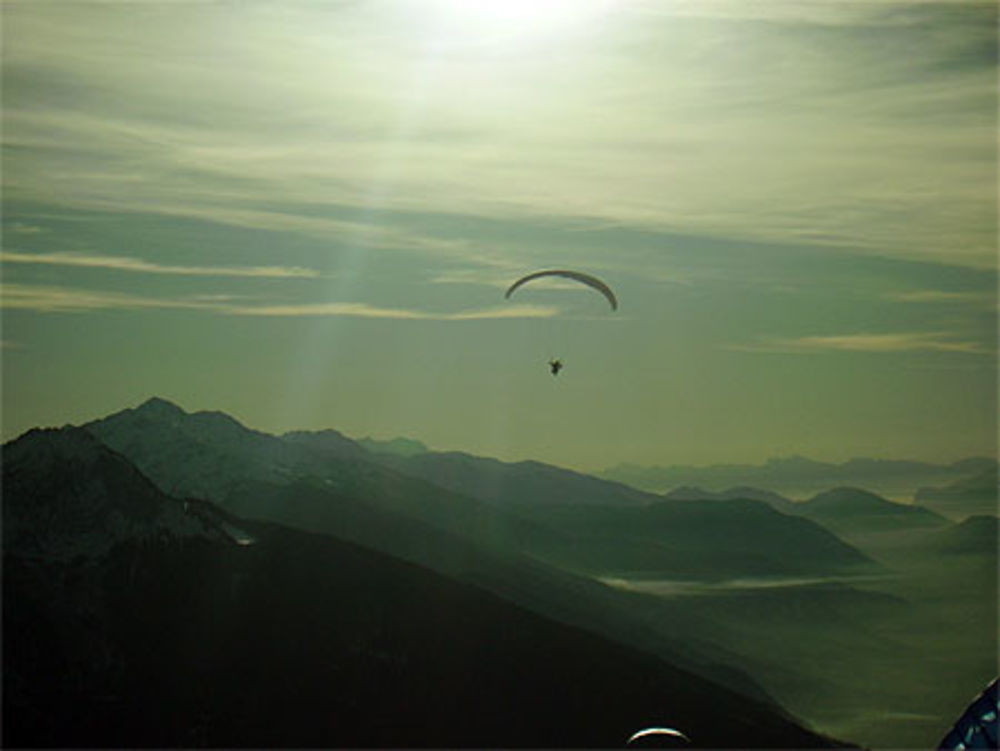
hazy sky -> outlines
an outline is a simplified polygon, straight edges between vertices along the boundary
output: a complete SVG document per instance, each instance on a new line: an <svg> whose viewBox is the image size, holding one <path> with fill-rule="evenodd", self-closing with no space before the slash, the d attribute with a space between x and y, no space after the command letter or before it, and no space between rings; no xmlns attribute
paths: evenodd
<svg viewBox="0 0 1000 751"><path fill-rule="evenodd" d="M997 10L995 2L578 0L489 3L470 0L19 2L3 2L3 435L6 440L35 425L80 423L161 395L189 410L220 409L263 431L333 427L353 437L410 435L438 448L596 469L616 464L741 462L794 453L837 462L857 455L945 460L997 452ZM505 301L503 290L521 274L550 266L597 273L614 288L622 305L614 314L599 295L580 285L528 285ZM551 355L567 364L557 379L545 367Z"/></svg>

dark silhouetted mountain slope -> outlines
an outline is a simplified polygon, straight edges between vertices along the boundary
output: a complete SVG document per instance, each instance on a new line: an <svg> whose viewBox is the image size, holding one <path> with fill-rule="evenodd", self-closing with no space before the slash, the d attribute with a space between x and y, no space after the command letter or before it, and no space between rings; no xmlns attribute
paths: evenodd
<svg viewBox="0 0 1000 751"><path fill-rule="evenodd" d="M238 514L296 526L302 529L350 534L352 522L362 513L370 520L395 518L397 526L409 522L450 532L493 549L516 549L533 534L550 536L552 532L505 514L485 504L371 461L370 454L337 432L291 433L286 440L246 428L228 417L206 412L190 414L162 400L152 399L136 409L124 411L84 426L107 444L126 455L166 493L206 498Z"/></svg>
<svg viewBox="0 0 1000 751"><path fill-rule="evenodd" d="M378 465L323 454L324 437L303 437L311 446L290 445L296 454L282 454L264 434L248 431L248 436L220 441L199 424L184 424L185 413L178 408L162 410L162 400L151 400L137 410L127 410L88 426L94 433L111 436L122 450L133 453L142 468L152 472L162 487L209 489L209 499L240 516L275 522L303 530L332 534L486 588L504 598L565 623L583 625L625 643L640 645L707 675L737 675L741 656L728 654L724 646L702 642L697 635L701 629L674 612L533 559L533 550L571 550L571 540L559 531ZM269 462L276 456L284 457L284 467L297 466L309 473L300 477L277 471ZM752 696L763 696L761 689L744 674L731 681ZM166 413L167 425L159 425L159 414L147 415L149 405ZM213 461L217 463L224 482L210 481Z"/></svg>
<svg viewBox="0 0 1000 751"><path fill-rule="evenodd" d="M3 553L34 559L64 561L101 554L118 544L153 540L165 537L180 538L230 539L230 535L215 521L190 513L187 504L165 496L125 458L107 448L88 432L78 428L32 430L3 447Z"/></svg>
<svg viewBox="0 0 1000 751"><path fill-rule="evenodd" d="M290 442L244 428L229 418L218 421L213 413L189 414L168 402L154 398L140 406L88 424L86 429L114 443L162 488L186 495L203 495L238 515L335 535L487 588L509 600L566 623L584 625L626 643L641 645L705 674L732 673L740 658L717 645L700 643L697 627L675 625L673 613L659 613L652 623L641 608L623 602L627 595L530 559L528 552L535 549L564 549L570 546L559 532L509 514L498 508L350 455L354 453L334 431L299 434ZM744 674L732 682L754 697L764 693Z"/></svg>
<svg viewBox="0 0 1000 751"><path fill-rule="evenodd" d="M664 502L659 497L585 475L534 462L507 463L460 454L425 454L409 457L370 455L334 431L292 434L288 441L244 428L234 420L211 413L188 414L155 398L135 410L127 410L85 426L131 459L165 491L208 498L237 513L315 531L333 532L376 546L377 533L362 539L352 535L357 514L377 510L383 520L390 513L440 529L491 551L540 557L549 563L592 574L619 574L624 571L666 573L672 577L837 574L858 564L859 554L820 529L781 514L759 514L732 525L729 515L702 503L684 508L685 531L660 524L662 535L656 540L638 530L630 546L622 546L606 536L571 534L563 519L602 519L602 509L623 510L621 518L644 524L643 508ZM412 560L433 566L438 552L422 538L410 540L408 549L426 551ZM807 559L795 552L796 540L821 538ZM385 537L400 541L407 532L397 518L396 531ZM719 545L720 536L739 531L736 543ZM776 543L793 545L790 549L775 548Z"/></svg>
<svg viewBox="0 0 1000 751"><path fill-rule="evenodd" d="M795 724L775 710L646 653L541 617L480 589L336 538L234 517L202 501L173 499L162 494L126 461L79 430L63 430L48 436L29 434L3 448L3 527L17 519L17 540L32 540L28 547L5 543L3 605L3 717L5 746L136 747L615 747L639 727L660 723L680 727L700 745L718 748L803 748L835 745ZM74 537L96 540L111 534L109 545L82 545L74 558L38 556L37 552L64 548ZM115 516L141 515L143 533L119 536ZM238 538L226 532L228 526L242 530Z"/></svg>
<svg viewBox="0 0 1000 751"><path fill-rule="evenodd" d="M490 522L497 512L486 508L486 516L477 520L474 501L460 498L451 521L457 526L466 525L461 535L416 518L382 508L383 497L373 503L335 489L315 478L276 483L240 479L234 474L225 500L230 511L311 531L329 533L486 588L511 601L566 623L583 625L625 643L640 645L706 675L725 674L732 685L757 698L765 694L750 678L732 667L741 660L718 645L703 643L695 636L701 628L686 624L669 611L658 613L655 624L648 623L643 601L585 578L577 577L511 551L519 545L527 545L534 534L552 539L552 532L515 518L507 526ZM30 437L38 433L57 446L81 445L90 453L113 465L124 465L137 487L126 495L141 498L148 494L159 506L182 507L190 515L211 505L193 501L179 502L163 495L124 458L104 446L87 431L73 428L62 431L34 431L7 446L8 487L17 490L22 454L36 464L42 459L23 447L45 445ZM246 542L248 534L216 507L213 524L235 543ZM19 514L8 508L6 541L20 550L31 535L18 532ZM408 486L419 499L424 485L403 477L404 485L387 495L403 500ZM48 473L52 492L80 486L60 478L61 467ZM184 413L168 404L165 413L171 422ZM99 473L93 480L100 493L106 482ZM84 537L72 537L73 551ZM158 411L165 405L157 400L150 403ZM527 539L507 540L511 534ZM104 546L109 540L103 536L98 542Z"/></svg>

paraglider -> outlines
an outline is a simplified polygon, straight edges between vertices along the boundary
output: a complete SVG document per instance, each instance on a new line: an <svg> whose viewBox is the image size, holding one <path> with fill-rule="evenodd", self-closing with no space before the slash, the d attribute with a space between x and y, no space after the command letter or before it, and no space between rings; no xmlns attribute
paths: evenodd
<svg viewBox="0 0 1000 751"><path fill-rule="evenodd" d="M570 279L586 285L601 293L608 302L612 310L616 311L618 307L618 300L612 289L602 280L592 275L577 271L562 269L549 269L530 273L516 280L506 291L505 298L509 299L514 292L523 285L537 279L547 277L560 277ZM556 376L564 366L561 360L553 357L549 359L548 364L552 375Z"/></svg>
<svg viewBox="0 0 1000 751"><path fill-rule="evenodd" d="M679 748L688 746L692 741L685 734L678 730L666 727L650 727L636 732L626 742L627 747L640 747Z"/></svg>
<svg viewBox="0 0 1000 751"><path fill-rule="evenodd" d="M569 270L543 270L526 275L515 281L506 291L505 297L510 298L514 291L523 285L535 279L551 276L573 279L589 286L600 292L608 301L613 311L617 310L618 304L615 294L606 283L594 276L585 273Z"/></svg>

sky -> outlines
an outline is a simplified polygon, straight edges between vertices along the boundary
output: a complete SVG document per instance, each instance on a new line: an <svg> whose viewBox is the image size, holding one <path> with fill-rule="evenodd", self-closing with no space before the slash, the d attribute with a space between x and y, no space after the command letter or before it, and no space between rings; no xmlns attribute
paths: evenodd
<svg viewBox="0 0 1000 751"><path fill-rule="evenodd" d="M189 410L220 410L261 431L334 428L354 438L408 436L436 448L592 470L616 465L742 463L795 454L832 462L862 456L943 461L997 454L997 9L994 2L855 0L510 0L503 4L465 0L125 0L110 2L9 0L2 5L2 432L6 441L34 426L80 424L160 395ZM616 291L619 310L583 284L535 281L506 299L503 291L521 275L544 268L570 268L600 276ZM556 378L546 366L552 356L566 363Z"/></svg>

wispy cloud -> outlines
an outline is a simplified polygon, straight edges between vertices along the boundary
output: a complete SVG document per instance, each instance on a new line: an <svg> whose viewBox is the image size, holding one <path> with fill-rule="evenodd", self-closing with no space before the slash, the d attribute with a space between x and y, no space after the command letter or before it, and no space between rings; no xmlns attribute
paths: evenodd
<svg viewBox="0 0 1000 751"><path fill-rule="evenodd" d="M130 257L94 255L61 252L43 253L25 253L13 251L0 251L0 263L36 264L62 266L96 268L111 270L152 274L196 276L247 277L278 278L313 278L321 276L319 271L298 267L264 266L238 267L167 265Z"/></svg>
<svg viewBox="0 0 1000 751"><path fill-rule="evenodd" d="M484 257L482 262L474 266L465 266L446 269L431 275L427 280L429 284L462 285L471 285L505 289L516 279L525 273L525 266L517 262L516 255L505 253Z"/></svg>
<svg viewBox="0 0 1000 751"><path fill-rule="evenodd" d="M10 284L4 284L0 289L0 307L7 309L20 309L51 313L77 313L89 311L111 309L125 309L130 310L168 308L179 309L199 309L206 310L217 309L217 305L203 300L154 298L122 293L53 286Z"/></svg>
<svg viewBox="0 0 1000 751"><path fill-rule="evenodd" d="M873 27L888 27L912 23L913 11L898 0L870 0L864 3L853 0L771 0L767 2L746 3L741 0L633 0L634 7L647 14L674 18L689 17L735 21L759 21L792 24ZM938 2L931 0L913 0L911 6L928 5L977 6L989 12L993 0L945 0Z"/></svg>
<svg viewBox="0 0 1000 751"><path fill-rule="evenodd" d="M467 285L485 286L503 289L509 286L512 274L502 277L495 272L478 269L457 269L442 272L431 276L427 281L432 284L444 284Z"/></svg>
<svg viewBox="0 0 1000 751"><path fill-rule="evenodd" d="M117 292L53 286L7 284L0 288L0 307L11 309L22 309L48 313L80 313L97 310L184 309L231 316L282 317L337 317L370 318L421 321L459 321L501 319L549 318L558 312L556 308L533 305L516 305L447 312L437 312L414 309L382 307L359 302L326 302L299 304L237 304L227 295L210 296L202 295L186 298L151 297Z"/></svg>
<svg viewBox="0 0 1000 751"><path fill-rule="evenodd" d="M910 291L887 293L886 298L895 301L913 303L963 303L980 305L981 304L996 304L996 295L985 294L978 292L963 292L936 290L916 290Z"/></svg>
<svg viewBox="0 0 1000 751"><path fill-rule="evenodd" d="M13 222L10 226L6 227L5 231L20 235L30 235L39 234L45 231L42 227L35 225L28 224L20 222Z"/></svg>
<svg viewBox="0 0 1000 751"><path fill-rule="evenodd" d="M494 271L475 269L443 272L432 277L428 281L435 284L463 284L487 286L504 290L508 289L514 280L520 277L525 269L521 268L516 270L509 270L505 275L501 275ZM590 291L587 287L582 287L578 284L564 279L550 278L543 278L532 283L532 287L536 290Z"/></svg>
<svg viewBox="0 0 1000 751"><path fill-rule="evenodd" d="M808 336L793 338L769 338L754 344L732 345L729 349L748 352L783 353L848 352L869 353L893 353L919 351L985 354L990 352L977 342L957 339L954 334L946 332L908 332L904 333L865 333L823 336Z"/></svg>
<svg viewBox="0 0 1000 751"><path fill-rule="evenodd" d="M229 306L223 311L235 315L284 317L293 316L328 316L395 319L401 320L446 321L529 318L545 318L553 316L558 312L555 308L529 305L509 306L461 311L453 313L439 313L410 309L384 308L361 303L332 302L326 303L291 305Z"/></svg>
<svg viewBox="0 0 1000 751"><path fill-rule="evenodd" d="M568 65L552 65L552 48L527 48L508 55L466 44L435 51L406 15L383 15L392 4L193 4L141 25L142 11L30 3L12 4L5 62L5 141L12 146L5 177L9 197L118 211L152 211L297 232L343 235L346 228L289 210L296 202L520 219L553 218L770 242L798 243L995 268L995 8L986 3L733 2L642 2L652 15L632 14L626 2L600 44L565 42ZM358 232L359 243L429 252L471 252L426 238ZM219 62L207 72L190 50L214 44ZM231 45L203 37L222 24L234 30ZM467 107L467 91L477 91L476 107ZM149 64L126 64L140 53Z"/></svg>

